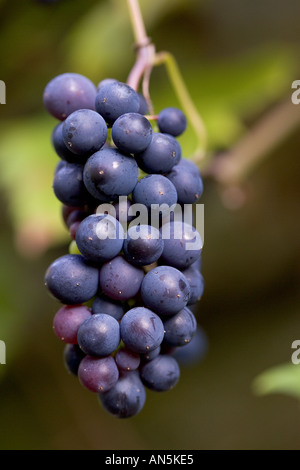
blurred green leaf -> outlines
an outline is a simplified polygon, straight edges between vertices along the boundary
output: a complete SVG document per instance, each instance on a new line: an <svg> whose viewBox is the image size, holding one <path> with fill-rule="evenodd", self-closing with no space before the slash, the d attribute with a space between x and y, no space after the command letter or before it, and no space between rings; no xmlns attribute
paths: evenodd
<svg viewBox="0 0 300 470"><path fill-rule="evenodd" d="M50 138L54 122L49 118L37 116L35 118L15 120L6 123L2 130L2 136L0 144L0 182L6 193L8 207L15 233L15 242L20 251L26 255L38 254L50 245L62 241L66 235L66 230L61 222L60 211L61 205L54 195L52 188L53 173L58 160L52 147Z"/></svg>
<svg viewBox="0 0 300 470"><path fill-rule="evenodd" d="M283 394L300 399L300 367L291 363L286 363L269 369L264 372L258 376L255 380L253 384L253 389L256 395Z"/></svg>

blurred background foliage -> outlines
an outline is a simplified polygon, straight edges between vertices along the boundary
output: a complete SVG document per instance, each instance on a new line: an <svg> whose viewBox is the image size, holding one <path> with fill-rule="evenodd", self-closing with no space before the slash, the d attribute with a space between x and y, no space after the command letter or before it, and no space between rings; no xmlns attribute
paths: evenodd
<svg viewBox="0 0 300 470"><path fill-rule="evenodd" d="M46 83L62 72L81 72L97 84L103 78L112 77L125 81L134 62L133 37L125 0L62 0L49 5L37 0L0 0L0 79L6 82L8 104L0 106L0 164L1 206L0 243L0 339L6 342L7 365L0 365L0 448L8 449L299 449L300 413L300 368L291 363L291 342L300 338L299 303L300 262L299 211L300 190L299 127L269 151L236 188L225 188L208 176L204 176L205 190L201 201L205 206L205 244L203 252L203 273L207 288L197 310L197 318L207 335L209 346L206 356L198 365L182 368L181 380L175 389L165 394L147 393L147 403L142 413L130 421L119 421L107 415L97 403L97 398L66 373L62 361L63 346L52 333L52 320L58 306L43 288L43 277L48 264L68 250L69 238L60 216L60 207L51 188L54 169L58 161L49 139L56 122L43 108L42 96ZM148 33L159 51L168 50L175 56L192 97L207 127L210 158L229 149L280 102L290 100L292 81L300 78L299 54L300 50L299 0L226 0L140 0ZM150 90L156 113L165 106L178 104L164 67L153 70ZM184 156L188 157L194 150L195 137L190 125L181 140ZM231 197L238 194L238 205Z"/></svg>

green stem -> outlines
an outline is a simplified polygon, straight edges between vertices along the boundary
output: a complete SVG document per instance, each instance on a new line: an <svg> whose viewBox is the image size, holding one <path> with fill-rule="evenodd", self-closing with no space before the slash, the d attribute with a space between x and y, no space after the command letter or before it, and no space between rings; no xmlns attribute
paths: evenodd
<svg viewBox="0 0 300 470"><path fill-rule="evenodd" d="M154 66L164 64L166 68L169 78L172 84L177 97L189 121L193 127L197 140L197 147L191 159L193 159L197 164L203 161L206 151L207 145L207 135L205 126L199 114L189 93L174 56L170 53L165 51L156 54Z"/></svg>

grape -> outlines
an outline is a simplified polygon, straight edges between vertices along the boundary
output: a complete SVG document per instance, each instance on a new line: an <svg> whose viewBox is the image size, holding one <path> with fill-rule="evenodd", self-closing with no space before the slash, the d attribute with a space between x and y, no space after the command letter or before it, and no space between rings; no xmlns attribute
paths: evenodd
<svg viewBox="0 0 300 470"><path fill-rule="evenodd" d="M121 256L117 256L111 261L104 263L100 271L100 286L104 294L115 300L126 301L136 296L139 291L144 275L144 271L141 269L130 264Z"/></svg>
<svg viewBox="0 0 300 470"><path fill-rule="evenodd" d="M148 175L140 179L137 183L133 191L133 202L145 205L149 209L155 210L157 206L153 205L160 205L166 204L169 208L177 203L177 194L176 190L174 186L165 176L161 175L152 175Z"/></svg>
<svg viewBox="0 0 300 470"><path fill-rule="evenodd" d="M73 112L79 109L95 109L95 100L97 92L94 84L87 78L82 75L74 73L64 73L53 78L47 85L44 91L43 98L44 106L51 115L62 121Z"/></svg>
<svg viewBox="0 0 300 470"><path fill-rule="evenodd" d="M122 303L118 301L111 299L103 294L100 294L99 296L94 299L92 306L92 313L95 314L100 313L104 313L113 317L118 321L121 320L122 317L124 313L124 309Z"/></svg>
<svg viewBox="0 0 300 470"><path fill-rule="evenodd" d="M84 258L80 255L73 255L69 254L56 259L48 268L45 275L45 285L53 296L58 300L65 304L73 305L80 304L89 300L97 294L99 282L99 272L97 268L88 264Z"/></svg>
<svg viewBox="0 0 300 470"><path fill-rule="evenodd" d="M139 166L144 172L152 174L163 174L171 171L171 170L179 161L181 157L181 149L180 145L173 136L160 133L153 133L151 141L145 150L138 153L136 152L135 158Z"/></svg>
<svg viewBox="0 0 300 470"><path fill-rule="evenodd" d="M118 82L118 80L111 78L107 78L102 80L98 83L97 88L97 93L103 86L108 85L112 83Z"/></svg>
<svg viewBox="0 0 300 470"><path fill-rule="evenodd" d="M145 115L149 113L149 107L147 102L143 94L139 93L138 92L138 96L139 98L140 104L138 112L143 115Z"/></svg>
<svg viewBox="0 0 300 470"><path fill-rule="evenodd" d="M124 83L116 81L113 81L100 87L96 96L95 103L96 111L101 115L109 125L112 125L118 117L126 113L135 113L139 112L140 102L138 95L133 88Z"/></svg>
<svg viewBox="0 0 300 470"><path fill-rule="evenodd" d="M164 241L164 246L161 258L161 262L174 267L178 269L182 269L186 268L195 262L200 257L202 249L202 241L200 236L196 229L191 225L184 222L175 221L164 224L161 229L162 237Z"/></svg>
<svg viewBox="0 0 300 470"><path fill-rule="evenodd" d="M86 355L80 363L78 370L78 377L81 384L87 389L92 392L97 393L102 393L106 392L112 388L117 382L119 377L119 372L113 356L101 357L102 358Z"/></svg>
<svg viewBox="0 0 300 470"><path fill-rule="evenodd" d="M115 210L116 219L123 225L121 226L126 225L127 227L127 222L133 221L134 217L135 216L132 216L128 215L129 209L130 208L132 204L130 200L126 197L125 201L121 198L119 198L119 201L112 204Z"/></svg>
<svg viewBox="0 0 300 470"><path fill-rule="evenodd" d="M76 242L79 250L83 256L92 261L97 262L104 262L113 258L119 254L122 249L124 240L124 232L120 223L114 218L109 215L101 214L92 214L85 218L80 224L76 233Z"/></svg>
<svg viewBox="0 0 300 470"><path fill-rule="evenodd" d="M162 133L166 133L176 137L182 134L185 130L187 125L187 121L184 113L180 109L173 107L169 107L164 109L159 113L157 122L159 129Z"/></svg>
<svg viewBox="0 0 300 470"><path fill-rule="evenodd" d="M104 148L92 155L85 164L83 176L85 185L90 194L95 198L104 201L116 200L120 196L126 196L130 194L135 187L138 180L139 170L136 162L131 156L127 156L115 149L111 148Z"/></svg>
<svg viewBox="0 0 300 470"><path fill-rule="evenodd" d="M125 313L120 323L120 327L121 339L128 348L137 353L142 353L144 354L158 347L162 342L164 335L164 328L163 323L159 316L147 308L141 307L137 307L131 309Z"/></svg>
<svg viewBox="0 0 300 470"><path fill-rule="evenodd" d="M77 156L67 148L63 139L63 137L62 130L64 122L59 122L61 123L57 124L53 130L51 138L52 144L58 156L62 159L70 163L80 163L80 158Z"/></svg>
<svg viewBox="0 0 300 470"><path fill-rule="evenodd" d="M115 144L122 152L134 154L146 150L150 143L152 138L152 127L149 121L145 117L138 113L127 113L120 116L114 123L112 127L112 138Z"/></svg>
<svg viewBox="0 0 300 470"><path fill-rule="evenodd" d="M125 257L129 262L137 266L142 266L149 265L157 261L161 255L163 250L163 242L159 230L154 227L147 225L131 226L127 232L127 236L124 242L123 248Z"/></svg>
<svg viewBox="0 0 300 470"><path fill-rule="evenodd" d="M197 261L186 269L182 271L188 282L190 286L191 291L189 300L187 305L192 305L197 303L201 298L203 294L204 288L204 280L202 275L199 269L199 264Z"/></svg>
<svg viewBox="0 0 300 470"><path fill-rule="evenodd" d="M153 359L158 356L161 352L161 345L159 345L159 346L152 350L144 354L140 354L141 360L143 362L149 361ZM163 341L161 344L163 345Z"/></svg>
<svg viewBox="0 0 300 470"><path fill-rule="evenodd" d="M85 320L78 329L77 340L80 347L87 355L96 356L108 356L116 350L120 342L120 327L118 321L111 316L104 313L94 314Z"/></svg>
<svg viewBox="0 0 300 470"><path fill-rule="evenodd" d="M78 206L86 204L91 199L91 196L86 189L83 180L83 165L76 163L70 163L64 162L66 163L57 170L53 182L53 190L57 199L66 205L73 206Z"/></svg>
<svg viewBox="0 0 300 470"><path fill-rule="evenodd" d="M144 302L147 307L160 315L171 315L175 314L185 307L189 299L190 293L190 288L187 280L183 274L178 270L169 266L160 266L153 269L146 274L143 280L141 288L141 295Z"/></svg>
<svg viewBox="0 0 300 470"><path fill-rule="evenodd" d="M123 418L121 419L132 417L139 413L144 406L146 398L145 389L140 379L139 375L135 370L130 372L123 372L114 386L107 392L99 394L99 400L105 410L112 415L118 418Z"/></svg>
<svg viewBox="0 0 300 470"><path fill-rule="evenodd" d="M77 305L71 306L65 305L59 309L55 315L53 322L53 328L56 336L64 342L72 344L77 344L77 334L78 330L82 323L92 315L90 310L87 306L81 305Z"/></svg>
<svg viewBox="0 0 300 470"><path fill-rule="evenodd" d="M95 111L88 109L81 109L74 112L66 118L63 124L62 132L65 145L69 150L77 155L85 156L86 158L100 149L105 144L107 137L107 126L103 118Z"/></svg>
<svg viewBox="0 0 300 470"><path fill-rule="evenodd" d="M173 167L171 171L165 175L174 185L176 189L178 196L178 203L183 204L193 204L199 200L203 192L203 184L202 179L198 170L196 172L192 165L194 165L192 162L186 163L188 161L181 159L179 163Z"/></svg>
<svg viewBox="0 0 300 470"><path fill-rule="evenodd" d="M77 376L78 372L79 365L81 361L85 356L85 353L79 348L78 344L66 344L63 353L63 358L64 364L68 372L73 375Z"/></svg>
<svg viewBox="0 0 300 470"><path fill-rule="evenodd" d="M118 350L115 356L115 360L118 367L120 371L130 371L135 370L139 367L140 363L140 355L136 353L125 347L119 350Z"/></svg>
<svg viewBox="0 0 300 470"><path fill-rule="evenodd" d="M190 342L196 332L197 328L197 322L195 317L191 310L186 307L180 311L176 314L165 320L164 323L165 334L164 339L164 343L170 346L178 347L183 346Z"/></svg>
<svg viewBox="0 0 300 470"><path fill-rule="evenodd" d="M159 392L171 390L178 382L180 377L180 370L179 366L177 362L173 357L166 355L160 355L153 359L143 364L141 368L140 373L141 379L144 385L151 390Z"/></svg>

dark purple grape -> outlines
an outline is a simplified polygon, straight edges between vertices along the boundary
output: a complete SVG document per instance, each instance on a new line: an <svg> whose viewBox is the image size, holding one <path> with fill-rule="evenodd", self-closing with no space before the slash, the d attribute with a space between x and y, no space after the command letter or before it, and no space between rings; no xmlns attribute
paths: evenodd
<svg viewBox="0 0 300 470"><path fill-rule="evenodd" d="M114 123L112 127L112 138L114 143L119 150L126 153L134 154L146 150L150 143L152 138L152 127L149 121L145 117L138 113L127 113L120 116Z"/></svg>
<svg viewBox="0 0 300 470"><path fill-rule="evenodd" d="M107 78L102 80L98 83L97 88L97 93L103 86L108 85L112 83L118 82L118 80L111 78Z"/></svg>
<svg viewBox="0 0 300 470"><path fill-rule="evenodd" d="M59 122L61 123L57 124L52 133L51 139L52 143L53 146L58 156L65 161L69 162L70 163L81 163L81 159L68 149L63 139L62 130L64 122Z"/></svg>
<svg viewBox="0 0 300 470"><path fill-rule="evenodd" d="M126 113L138 113L140 105L140 101L138 95L134 89L124 83L116 81L113 81L100 87L96 96L95 105L96 110L105 120L110 125L112 125L118 117Z"/></svg>
<svg viewBox="0 0 300 470"><path fill-rule="evenodd" d="M176 190L174 186L165 176L157 174L153 175L148 175L140 179L137 183L133 191L133 199L134 203L144 204L149 210L158 210L158 206L165 204L167 207L171 207L177 203L177 194Z"/></svg>
<svg viewBox="0 0 300 470"><path fill-rule="evenodd" d="M104 313L97 314L93 314L82 323L78 329L77 340L80 347L87 355L94 356L107 356L113 353L119 345L120 341L120 327L118 321L111 316Z"/></svg>
<svg viewBox="0 0 300 470"><path fill-rule="evenodd" d="M143 364L140 370L140 376L143 383L146 387L154 391L160 392L167 391L171 390L178 382L180 377L180 370L179 366L177 362L172 356L166 355L160 355L152 360Z"/></svg>
<svg viewBox="0 0 300 470"><path fill-rule="evenodd" d="M76 163L71 163L65 162L65 164L56 171L53 182L53 190L55 195L59 201L66 205L73 206L80 206L84 205L91 199L92 199L84 184L83 179L83 165Z"/></svg>
<svg viewBox="0 0 300 470"><path fill-rule="evenodd" d="M116 363L120 371L131 371L135 370L139 367L140 363L140 355L137 353L135 353L129 349L125 347L117 351L115 358Z"/></svg>
<svg viewBox="0 0 300 470"><path fill-rule="evenodd" d="M186 278L179 270L169 266L160 266L154 268L146 274L143 280L141 288L141 295L144 302L147 307L160 315L174 315L186 306L190 295L190 287Z"/></svg>
<svg viewBox="0 0 300 470"><path fill-rule="evenodd" d="M186 346L177 348L173 356L181 366L195 366L204 359L208 349L208 340L207 335L203 329L198 325L197 330L195 334L191 340Z"/></svg>
<svg viewBox="0 0 300 470"><path fill-rule="evenodd" d="M128 300L136 296L139 291L144 275L144 271L141 269L132 265L121 256L119 256L108 262L104 263L100 271L100 286L104 294L115 300L124 301Z"/></svg>
<svg viewBox="0 0 300 470"><path fill-rule="evenodd" d="M130 372L125 372L120 375L119 379L113 387L107 392L99 394L99 400L105 410L114 417L123 419L132 417L138 414L142 409L145 403L146 397L145 389L140 379L139 374L135 371Z"/></svg>
<svg viewBox="0 0 300 470"><path fill-rule="evenodd" d="M181 157L181 149L180 145L173 136L160 133L153 133L152 138L146 149L140 153L134 152L138 165L144 172L152 174L162 174L170 172L174 165L177 165Z"/></svg>
<svg viewBox="0 0 300 470"><path fill-rule="evenodd" d="M162 342L164 335L164 328L163 323L159 316L147 308L141 307L137 307L131 309L125 313L120 323L121 339L128 348L137 353L144 354L158 347Z"/></svg>
<svg viewBox="0 0 300 470"><path fill-rule="evenodd" d="M62 133L64 142L67 148L76 155L80 155L86 158L102 148L106 141L107 135L107 126L103 118L95 111L88 109L79 109L68 116L63 124Z"/></svg>
<svg viewBox="0 0 300 470"><path fill-rule="evenodd" d="M202 241L199 233L193 226L184 222L176 221L172 222L166 223L161 227L161 232L164 242L164 246L161 258L161 263L172 266L178 269L185 269L195 262L200 258L202 249Z"/></svg>
<svg viewBox="0 0 300 470"><path fill-rule="evenodd" d="M97 92L94 84L89 79L82 75L74 73L64 73L53 78L47 85L44 90L43 99L44 105L48 112L56 118L62 121L73 112L79 109L95 109L95 100Z"/></svg>
<svg viewBox="0 0 300 470"><path fill-rule="evenodd" d="M82 305L65 305L59 309L56 313L54 317L53 324L53 328L56 336L64 342L72 344L77 344L77 334L78 330L81 325L86 319L90 318L92 314L90 309L86 306Z"/></svg>
<svg viewBox="0 0 300 470"><path fill-rule="evenodd" d="M77 376L78 372L78 370L81 360L85 357L85 353L81 350L77 344L66 344L63 353L63 361L66 368L69 373L75 376Z"/></svg>
<svg viewBox="0 0 300 470"><path fill-rule="evenodd" d="M45 285L53 296L58 300L67 305L74 305L83 303L89 300L96 295L99 285L99 271L96 267L89 265L83 257L79 255L69 254L56 259L48 268L45 275Z"/></svg>
<svg viewBox="0 0 300 470"><path fill-rule="evenodd" d="M203 184L202 179L198 170L197 171L193 168L194 164L191 162L187 163L186 164L187 160L181 159L179 163L175 166L172 169L169 173L165 175L174 185L176 189L178 196L178 203L183 204L193 204L197 202L201 197L203 192Z"/></svg>
<svg viewBox="0 0 300 470"><path fill-rule="evenodd" d="M119 377L119 372L113 356L102 357L100 358L87 355L81 360L78 370L78 377L81 384L87 389L92 392L97 393L102 393L106 392L112 388L117 382Z"/></svg>
<svg viewBox="0 0 300 470"><path fill-rule="evenodd" d="M180 109L173 107L169 107L162 110L159 114L157 122L160 132L164 133L169 134L176 137L182 134L186 130L187 124L187 120L185 115Z"/></svg>
<svg viewBox="0 0 300 470"><path fill-rule="evenodd" d="M122 249L124 240L124 231L120 223L114 218L109 215L101 214L92 214L85 218L80 224L77 230L76 237L76 243L81 254L91 261L101 263L111 259L118 255Z"/></svg>
<svg viewBox="0 0 300 470"><path fill-rule="evenodd" d="M95 314L100 313L104 313L113 317L119 322L124 314L124 308L122 303L118 301L116 301L108 297L103 294L100 294L100 295L96 297L92 305L92 313Z"/></svg>
<svg viewBox="0 0 300 470"><path fill-rule="evenodd" d="M197 322L195 317L193 313L186 307L175 314L163 321L165 331L164 342L166 345L175 347L184 346L191 341L196 332L197 328Z"/></svg>
<svg viewBox="0 0 300 470"><path fill-rule="evenodd" d="M135 225L128 229L123 248L125 258L132 264L139 266L149 265L157 261L161 255L163 250L163 243L159 230L152 226L146 225Z"/></svg>
<svg viewBox="0 0 300 470"><path fill-rule="evenodd" d="M85 185L90 194L95 198L107 202L118 199L119 196L126 196L130 194L135 187L138 180L139 172L136 161L130 156L124 155L116 149L110 148L104 148L93 154L86 162L83 175Z"/></svg>
<svg viewBox="0 0 300 470"><path fill-rule="evenodd" d="M188 282L191 289L190 296L187 306L192 305L199 301L203 295L204 289L204 279L201 273L199 268L199 264L198 260L187 268L182 271Z"/></svg>

